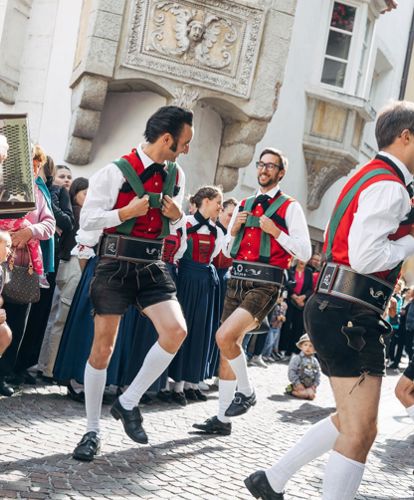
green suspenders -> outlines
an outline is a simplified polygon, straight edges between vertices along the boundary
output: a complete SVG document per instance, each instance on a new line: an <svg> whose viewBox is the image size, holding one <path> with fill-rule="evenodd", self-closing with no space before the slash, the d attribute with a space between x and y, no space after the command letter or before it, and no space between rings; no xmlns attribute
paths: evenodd
<svg viewBox="0 0 414 500"><path fill-rule="evenodd" d="M166 195L173 197L177 168L176 164L171 162L167 162L167 176L163 184L163 188L162 193L154 193L146 191L140 178L129 162L125 158L121 158L113 162L121 171L126 180L128 181L136 195L140 198L146 194L149 196L149 204L151 208L161 208L162 204L162 195ZM135 224L136 219L132 218L117 226L117 232L126 235L130 235ZM162 221L162 231L159 238L162 238L169 234L169 219L161 215Z"/></svg>
<svg viewBox="0 0 414 500"><path fill-rule="evenodd" d="M246 223L242 226L234 240L231 251L231 257L236 259L245 230L248 227L260 227L260 217L252 215L247 216ZM262 230L260 245L260 255L259 260L264 263L268 263L270 258L271 242L270 235ZM271 204L264 213L267 217L271 218L284 203L290 199L287 195L281 194L276 201ZM244 206L243 211L251 211L256 197L252 195L252 197L247 198Z"/></svg>

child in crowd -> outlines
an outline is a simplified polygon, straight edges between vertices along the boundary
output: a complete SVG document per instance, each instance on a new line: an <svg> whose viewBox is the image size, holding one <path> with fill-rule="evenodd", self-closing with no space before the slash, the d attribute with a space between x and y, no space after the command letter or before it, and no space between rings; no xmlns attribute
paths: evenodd
<svg viewBox="0 0 414 500"><path fill-rule="evenodd" d="M1 296L5 280L3 267L0 266L0 358L10 344L12 339L12 333L9 327L6 322L6 311L1 307L3 304L3 299ZM10 253L12 244L10 235L5 231L0 231L0 264L6 261Z"/></svg>
<svg viewBox="0 0 414 500"><path fill-rule="evenodd" d="M284 296L282 294L277 300L276 306L271 313L269 320L270 326L265 345L262 352L262 359L266 362L270 362L273 360L283 360L283 356L279 352L279 343L282 326L286 319L287 304L284 300Z"/></svg>
<svg viewBox="0 0 414 500"><path fill-rule="evenodd" d="M315 398L317 386L320 384L320 374L321 372L319 363L315 356L315 351L308 334L304 334L300 338L296 345L301 352L292 356L289 365L288 372L288 376L290 383L286 389L286 393L302 399L308 399L312 400Z"/></svg>

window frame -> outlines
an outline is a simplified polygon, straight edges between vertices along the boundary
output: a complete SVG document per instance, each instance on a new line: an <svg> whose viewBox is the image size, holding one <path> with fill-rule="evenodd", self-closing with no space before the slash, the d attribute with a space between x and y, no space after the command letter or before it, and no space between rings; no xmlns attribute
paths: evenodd
<svg viewBox="0 0 414 500"><path fill-rule="evenodd" d="M322 55L320 62L318 80L320 87L352 95L363 96L366 90L366 81L372 49L373 34L375 27L375 20L369 11L368 6L365 2L354 0L331 0L328 13L328 20L323 38ZM345 73L344 84L342 87L324 82L322 80L323 71L326 59L342 62L346 60L327 55L327 48L330 32L335 31L340 33L343 31L334 27L332 30L331 23L332 15L335 2L337 2L356 9L353 31L350 35L351 39ZM370 32L367 41L367 47L364 61L362 61L363 54L361 50L365 42L366 28L368 18L370 22ZM361 68L362 72L358 82L358 73Z"/></svg>

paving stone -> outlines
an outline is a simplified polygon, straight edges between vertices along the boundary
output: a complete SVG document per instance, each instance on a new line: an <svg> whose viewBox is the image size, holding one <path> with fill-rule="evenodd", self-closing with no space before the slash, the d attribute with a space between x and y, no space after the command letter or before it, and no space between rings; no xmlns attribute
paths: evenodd
<svg viewBox="0 0 414 500"><path fill-rule="evenodd" d="M55 385L25 388L11 398L0 398L0 498L63 500L89 499L114 500L138 498L153 499L247 500L252 498L243 485L243 479L253 471L269 467L314 423L333 411L334 403L328 382L324 379L314 402L299 401L283 394L287 376L287 364L273 364L267 369L249 368L258 396L258 403L247 415L234 419L232 436L220 437L192 434L192 423L203 421L217 412L217 392L210 393L207 403L195 403L183 408L155 403L142 408L151 445L141 447L125 436L121 425L110 416L108 407L103 407L103 454L91 463L77 462L71 458L71 451L83 434L85 421L83 406L64 397L65 389ZM413 500L414 436L412 422L392 393L399 375L393 374L385 378L380 411L379 434L368 461L357 500ZM287 485L287 498L312 500L320 498L324 466L327 459L326 455L306 466Z"/></svg>

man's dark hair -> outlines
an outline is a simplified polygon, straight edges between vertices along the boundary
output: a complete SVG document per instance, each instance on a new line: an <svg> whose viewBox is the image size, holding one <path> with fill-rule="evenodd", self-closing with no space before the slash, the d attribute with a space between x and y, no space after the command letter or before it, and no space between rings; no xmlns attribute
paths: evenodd
<svg viewBox="0 0 414 500"><path fill-rule="evenodd" d="M288 161L284 154L279 150L275 148L267 147L260 153L259 160L261 160L261 159L264 155L269 154L273 155L279 158L281 165L281 169L287 170L288 165Z"/></svg>
<svg viewBox="0 0 414 500"><path fill-rule="evenodd" d="M223 209L225 209L229 206L232 205L237 206L238 202L236 198L232 197L225 200L222 205L223 207Z"/></svg>
<svg viewBox="0 0 414 500"><path fill-rule="evenodd" d="M394 143L394 142L406 128L407 129L414 134L414 103L407 101L394 101L381 111L378 116L375 131L376 138L379 150L387 147Z"/></svg>
<svg viewBox="0 0 414 500"><path fill-rule="evenodd" d="M162 134L169 133L174 138L174 142L177 142L180 135L185 124L192 126L193 122L193 112L183 108L175 106L163 106L156 111L148 120L144 134L145 139L150 143L154 143Z"/></svg>

